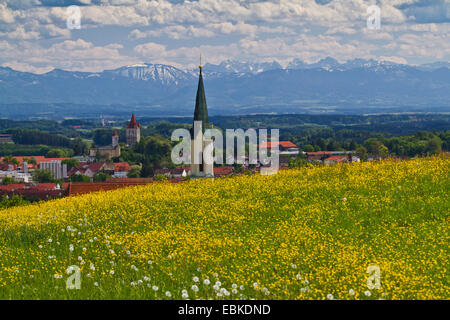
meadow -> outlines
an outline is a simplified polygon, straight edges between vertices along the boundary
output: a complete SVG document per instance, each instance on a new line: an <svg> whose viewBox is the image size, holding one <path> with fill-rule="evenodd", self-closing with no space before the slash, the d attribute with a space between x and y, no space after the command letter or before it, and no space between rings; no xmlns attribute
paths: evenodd
<svg viewBox="0 0 450 320"><path fill-rule="evenodd" d="M285 170L273 176L254 175L217 179L200 179L174 184L164 182L148 185L61 199L0 211L0 299L450 299L449 272L449 157L441 156L407 161L387 161ZM370 265L379 268L379 286L371 287L375 275L367 272ZM69 289L66 282L76 276L80 277L79 288Z"/></svg>

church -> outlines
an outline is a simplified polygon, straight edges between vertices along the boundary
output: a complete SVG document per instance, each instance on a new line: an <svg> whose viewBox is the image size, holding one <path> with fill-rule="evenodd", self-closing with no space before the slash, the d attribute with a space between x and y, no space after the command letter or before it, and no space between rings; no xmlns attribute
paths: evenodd
<svg viewBox="0 0 450 320"><path fill-rule="evenodd" d="M193 126L191 130L191 162L190 173L191 177L214 177L214 164L205 163L203 156L205 149L212 150L213 144L213 140L209 139L205 139L203 135L206 129L210 128L205 92L202 73L202 66L200 62L199 71L199 79L196 100L194 115ZM194 128L196 122L201 124L201 130L195 132Z"/></svg>
<svg viewBox="0 0 450 320"><path fill-rule="evenodd" d="M99 156L107 160L111 160L112 158L116 158L120 157L121 153L121 149L119 143L119 136L117 132L118 131L114 131L112 138L112 144L108 146L104 146L92 148L90 150L90 155L91 157L95 157Z"/></svg>
<svg viewBox="0 0 450 320"><path fill-rule="evenodd" d="M119 134L115 130L112 137L112 144L107 146L103 146L91 148L89 154L92 157L97 157L99 156L104 159L109 160L120 157L121 153L121 149L119 143ZM126 143L127 147L132 148L140 141L140 123L136 119L134 114L132 114L131 120L127 122L126 127Z"/></svg>
<svg viewBox="0 0 450 320"><path fill-rule="evenodd" d="M126 145L131 148L133 148L140 140L140 123L136 121L134 113L133 113L130 121L128 123L127 121L126 130Z"/></svg>

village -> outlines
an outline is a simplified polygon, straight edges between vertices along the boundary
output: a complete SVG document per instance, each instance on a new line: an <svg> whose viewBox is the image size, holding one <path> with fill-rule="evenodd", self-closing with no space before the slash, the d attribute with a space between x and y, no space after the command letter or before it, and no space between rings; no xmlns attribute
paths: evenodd
<svg viewBox="0 0 450 320"><path fill-rule="evenodd" d="M120 142L119 127L114 127L108 145L91 145L87 152L69 157L49 157L59 152L50 152L45 156L20 156L8 155L0 158L0 196L7 200L18 196L28 201L37 201L82 194L104 190L112 190L135 185L140 185L164 181L177 183L194 178L221 178L238 175L261 173L274 163L249 160L248 153L231 156L233 165L205 164L195 162L194 154L205 154L212 143L211 139L204 139L202 130L196 133L202 142L198 145L194 142L196 137L192 138L192 149L190 166L185 165L175 166L168 156L172 147L168 140L159 136L147 137L141 135L142 126L133 113L130 120L126 122L125 134ZM389 149L378 140L370 139L366 140L371 153L362 145L358 146L352 141L345 150L331 140L327 146L322 138L318 139L315 147L308 145L301 147L288 140L279 141L269 136L268 142L261 142L256 146L259 151L263 150L277 153L277 162L275 171L307 165L335 165L341 163L357 163L363 161L371 161L389 157ZM193 120L194 124L199 123L204 130L213 127L209 119L202 73L202 66L199 66L199 79ZM0 134L3 144L11 144L14 137L9 133ZM424 150L431 150L435 153L440 153L440 147L435 149L431 139ZM256 130L267 130L263 126ZM24 136L21 140L26 140L30 137Z"/></svg>
<svg viewBox="0 0 450 320"><path fill-rule="evenodd" d="M44 156L10 156L0 158L0 196L9 196L18 195L29 199L42 200L104 190L111 190L132 185L138 185L152 183L157 181L166 180L174 183L189 180L191 173L190 167L162 168L154 170L154 176L149 178L129 177L132 168L128 162L96 161L95 152L111 153L115 149L110 147L105 147L90 151L95 156L67 158L48 158ZM332 152L328 151L318 152L301 152L297 146L289 141L281 141L278 143L280 154L280 171L289 168L290 161L300 156L311 163L329 165L344 162L360 162L359 158L351 153L342 151ZM214 177L219 178L236 175L258 173L261 164L251 165L246 158L245 164L238 166L234 165L214 166ZM33 174L40 170L47 170L57 182L46 182L40 183ZM77 166L69 168L68 159L74 159L78 162ZM103 174L108 178L104 181L95 181ZM83 180L76 177L76 176L85 178Z"/></svg>
<svg viewBox="0 0 450 320"><path fill-rule="evenodd" d="M118 133L114 131L111 141L111 145L91 148L88 156L82 156L53 158L42 156L6 156L0 158L0 196L11 197L15 195L32 200L43 200L87 193L103 190L111 190L133 185L141 185L163 180L175 183L191 179L191 167L183 166L172 168L155 168L152 177L136 177L132 175L132 166L127 162L113 162L114 158L119 158L121 151ZM259 146L260 147L275 147L279 149L280 170L287 169L297 159L302 159L308 163L327 165L345 162L360 162L360 158L356 156L354 152L338 151L303 152L293 143L289 141L281 141ZM219 178L236 175L259 173L261 166L259 162L255 165L250 164L246 155L243 165L233 165L213 166L213 176ZM141 140L140 130L141 126L133 114L126 127L126 146L131 149ZM52 178L47 181L40 179L38 173L46 172Z"/></svg>

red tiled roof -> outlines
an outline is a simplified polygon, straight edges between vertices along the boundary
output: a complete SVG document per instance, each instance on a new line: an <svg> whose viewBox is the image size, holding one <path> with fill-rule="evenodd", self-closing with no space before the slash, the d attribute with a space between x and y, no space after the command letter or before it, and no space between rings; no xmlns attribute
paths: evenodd
<svg viewBox="0 0 450 320"><path fill-rule="evenodd" d="M127 127L130 128L138 128L140 127L140 123L136 121L134 113L133 112L131 119L127 124Z"/></svg>
<svg viewBox="0 0 450 320"><path fill-rule="evenodd" d="M30 159L33 158L36 160L36 165L29 163L27 165L29 170L30 169L34 169L39 168L39 164L42 162L49 162L55 160L61 160L70 159L68 158L47 158L43 156L26 156L14 157L13 155L13 159L14 158L21 164L23 163L23 159L26 158ZM1 157L0 160L3 161L3 159L6 157ZM16 169L16 167L13 168Z"/></svg>
<svg viewBox="0 0 450 320"><path fill-rule="evenodd" d="M160 174L169 174L171 173L171 169L163 168L165 169L155 169L154 172L155 175Z"/></svg>
<svg viewBox="0 0 450 320"><path fill-rule="evenodd" d="M23 163L24 160L22 159L26 158L30 159L33 158L36 160L36 164L38 165L42 162L49 162L53 160L61 160L70 159L66 157L62 158L47 158L44 156L13 156L13 158L18 159L16 160L20 163ZM1 157L0 160L3 161L5 157Z"/></svg>
<svg viewBox="0 0 450 320"><path fill-rule="evenodd" d="M9 170L9 166L11 165L13 170L16 170L17 166L18 165L5 163L0 163L0 170L3 171L7 171Z"/></svg>
<svg viewBox="0 0 450 320"><path fill-rule="evenodd" d="M54 190L56 188L57 184L58 183L41 183L35 186L34 187L40 190ZM63 189L68 187L68 183L63 183L62 187L60 184L60 188L62 188Z"/></svg>
<svg viewBox="0 0 450 320"><path fill-rule="evenodd" d="M143 181L142 178L133 179L127 178L117 178L115 179L110 179L105 182L97 182L75 183L71 183L69 187L69 195L76 195L89 193L99 191L104 191L113 190L130 186L143 185L150 183L152 183L152 180L147 178Z"/></svg>
<svg viewBox="0 0 450 320"><path fill-rule="evenodd" d="M289 141L285 141L273 142L268 141L270 142L262 143L260 145L260 149L267 148L271 148L273 143L275 148L276 147L280 146L284 148L298 148L296 145Z"/></svg>
<svg viewBox="0 0 450 320"><path fill-rule="evenodd" d="M331 157L324 159L327 161L335 161L339 162L345 160L349 159L348 158L347 156L331 156Z"/></svg>
<svg viewBox="0 0 450 320"><path fill-rule="evenodd" d="M130 171L131 167L127 162L118 162L120 163L115 163L114 171L117 172L126 172Z"/></svg>
<svg viewBox="0 0 450 320"><path fill-rule="evenodd" d="M185 173L188 173L190 169L191 168L174 168L176 169L172 169L171 172L173 174L182 174L184 170L185 171L187 172Z"/></svg>
<svg viewBox="0 0 450 320"><path fill-rule="evenodd" d="M74 175L77 171L78 172L81 174L85 174L85 173L89 168L91 172L96 173L102 169L102 167L107 163L105 162L94 162L92 163L80 163L78 166L71 169L68 174L70 176Z"/></svg>
<svg viewBox="0 0 450 320"><path fill-rule="evenodd" d="M224 166L220 167L214 168L214 175L220 176L223 175L229 175L233 173L233 167L231 166Z"/></svg>
<svg viewBox="0 0 450 320"><path fill-rule="evenodd" d="M101 169L105 164L105 162L93 162L88 165L88 167L92 172L96 172L100 170L101 170Z"/></svg>
<svg viewBox="0 0 450 320"><path fill-rule="evenodd" d="M25 186L25 184L10 184L8 185L0 185L0 190L7 191L12 191L20 189L23 189Z"/></svg>
<svg viewBox="0 0 450 320"><path fill-rule="evenodd" d="M56 189L56 183L45 183L43 184L35 185L17 184L13 184L4 186L0 186L0 196L7 195L19 195L27 197L35 197L43 199L58 197L67 195L68 191L68 184L64 182L60 189Z"/></svg>

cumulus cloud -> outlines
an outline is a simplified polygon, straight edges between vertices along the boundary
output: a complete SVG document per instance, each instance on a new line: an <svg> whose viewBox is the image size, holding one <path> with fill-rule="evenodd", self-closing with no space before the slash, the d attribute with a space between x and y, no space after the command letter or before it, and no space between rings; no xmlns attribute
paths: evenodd
<svg viewBox="0 0 450 320"><path fill-rule="evenodd" d="M136 59L121 54L120 50L124 47L120 44L110 44L103 46L97 46L90 42L80 39L76 40L66 40L55 44L47 48L34 43L23 42L19 44L12 44L6 41L0 41L0 48L2 51L2 58L8 60L2 64L9 67L18 66L23 70L27 68L31 72L35 67L35 70L48 70L54 68L58 68L67 70L88 71L101 71L105 69L110 69L129 64L136 63Z"/></svg>
<svg viewBox="0 0 450 320"><path fill-rule="evenodd" d="M258 34L270 34L281 33L286 35L290 34L291 35L295 33L294 31L287 27L279 26L261 26L249 24L242 22L233 23L228 21L226 22L205 24L200 26L196 26L188 25L190 26L177 25L164 27L153 30L142 31L138 29L132 30L129 35L130 39L135 40L147 38L162 37L167 37L172 39L209 38L221 35L230 35L255 36Z"/></svg>
<svg viewBox="0 0 450 320"><path fill-rule="evenodd" d="M26 31L24 27L25 26L16 26L18 27L14 30L10 32L0 32L0 36L4 36L11 39L26 40L35 39L39 39L39 33L35 31Z"/></svg>
<svg viewBox="0 0 450 320"><path fill-rule="evenodd" d="M201 51L212 62L216 63L226 59L271 60L275 59L282 63L294 58L311 61L330 56L342 61L353 58L380 58L405 62L442 59L449 60L449 0L296 0L267 0L263 1L235 0L204 0L194 1L172 0L3 0L0 4L0 43L9 48L0 58L0 62L26 69L44 70L46 65L75 70L102 69L135 62L163 62L185 67L196 62ZM71 31L66 28L67 5L80 5L82 27L81 31ZM370 30L366 29L367 7L376 3L381 7L382 30Z"/></svg>

